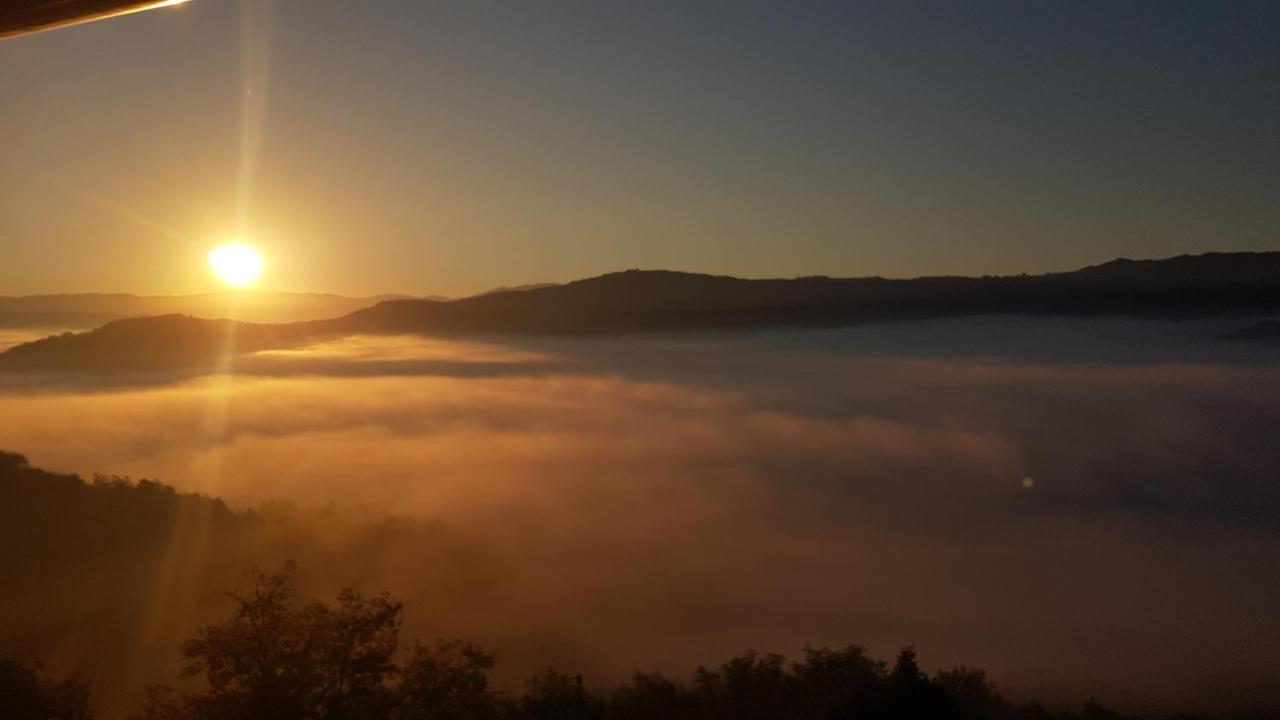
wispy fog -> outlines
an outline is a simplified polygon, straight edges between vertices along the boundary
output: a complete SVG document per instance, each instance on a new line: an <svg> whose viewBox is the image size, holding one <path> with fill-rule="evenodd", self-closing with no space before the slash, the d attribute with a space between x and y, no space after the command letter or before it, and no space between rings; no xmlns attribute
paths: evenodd
<svg viewBox="0 0 1280 720"><path fill-rule="evenodd" d="M217 571L168 607L172 625L152 630L154 652L176 656L176 643L194 622L226 607L213 586L234 581L241 565L299 559L305 582L322 591L347 583L395 592L407 601L410 636L462 635L494 646L511 678L552 663L608 680L637 668L682 670L748 648L794 652L802 645L860 642L881 655L914 643L930 667L960 662L986 667L1008 692L1078 700L1087 692L1118 704L1192 707L1280 686L1280 578L1273 569L1280 552L1280 369L1266 353L1212 339L1222 328L1206 324L1032 323L1012 320L743 335L698 335L598 341L480 342L364 338L241 359L234 374L133 387L12 383L0 398L0 445L51 469L148 477L226 499L235 509L263 506L288 522L217 562ZM77 666L77 624L45 622L57 664ZM141 592L163 607L177 584L149 578ZM9 613L41 614L5 589ZM193 559L213 552L195 542Z"/></svg>

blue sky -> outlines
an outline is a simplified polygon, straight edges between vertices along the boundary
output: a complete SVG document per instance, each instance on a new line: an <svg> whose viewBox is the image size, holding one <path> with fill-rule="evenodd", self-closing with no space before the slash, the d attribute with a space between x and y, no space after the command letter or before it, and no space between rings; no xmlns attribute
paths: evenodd
<svg viewBox="0 0 1280 720"><path fill-rule="evenodd" d="M194 0L188 5L0 43L0 132L9 139L0 172L0 294L73 291L190 292L211 287L202 257L212 244L245 235L268 254L267 288L344 292L462 293L504 284L567 279L632 267L656 267L754 276L976 274L1064 269L1120 256L1147 257L1213 250L1277 248L1280 208L1280 5L1268 2L430 2L403 0Z"/></svg>

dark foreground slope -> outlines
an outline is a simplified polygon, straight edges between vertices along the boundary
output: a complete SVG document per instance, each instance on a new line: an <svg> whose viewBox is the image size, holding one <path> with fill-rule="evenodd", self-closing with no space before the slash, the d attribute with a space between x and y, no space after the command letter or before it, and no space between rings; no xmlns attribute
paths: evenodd
<svg viewBox="0 0 1280 720"><path fill-rule="evenodd" d="M0 451L0 549L0 576L4 576L6 587L0 600L7 600L22 587L32 591L51 577L69 573L91 577L110 566L123 573L133 558L158 556L179 529L179 523L196 521L218 534L243 522L220 501L189 494L180 494L166 486L146 480L136 483L117 478L101 477L90 483L75 475L56 473L33 467L21 455Z"/></svg>
<svg viewBox="0 0 1280 720"><path fill-rule="evenodd" d="M332 605L307 600L308 588L343 583L341 565L368 565L391 553L393 564L419 572L434 589L431 626L438 629L459 606L449 603L455 587L433 576L433 568L470 566L473 562L442 562L441 544L460 550L440 527L385 520L344 528L342 541L333 538L343 519L330 509L312 519L295 511L278 515L231 511L216 499L181 493L158 483L101 477L93 482L33 467L21 456L0 451L0 655L0 718L77 718L122 718L137 710L145 720L200 720L210 718L457 718L535 720L545 718L714 720L869 717L953 720L1117 720L1122 717L1093 702L1065 710L1005 700L980 670L960 667L927 674L909 648L888 664L851 645L836 650L809 648L793 663L780 656L750 652L678 677L639 672L622 685L602 685L600 680L545 669L513 691L495 685L495 655L466 641L415 644L395 598L345 590ZM161 692L145 703L142 686L177 678L183 666L211 681L183 685L191 693ZM88 683L43 681L30 662L42 657L50 661L49 673L81 675ZM247 582L239 570L255 566L293 568L283 558L297 558L299 571L270 575L254 571ZM1269 714L1244 710L1221 717L1264 718ZM569 626L557 643L577 640Z"/></svg>
<svg viewBox="0 0 1280 720"><path fill-rule="evenodd" d="M59 336L17 346L0 355L0 371L162 371L212 366L235 354L292 346L319 338L366 334L462 335L467 334L594 335L781 326L841 326L867 322L997 314L1179 318L1232 314L1253 315L1280 312L1280 252L1199 255L1152 261L1120 260L1067 273L980 278L940 277L899 280L879 278L840 279L825 277L759 280L664 271L626 271L559 285L491 293L458 300L392 300L330 320L272 325L259 325L172 315L114 322L88 333Z"/></svg>
<svg viewBox="0 0 1280 720"><path fill-rule="evenodd" d="M43 662L51 676L78 675L91 683L92 704L104 719L122 720L141 706L143 687L176 676L182 666L178 646L203 624L227 611L227 592L238 585L250 567L278 567L290 559L313 571L311 582L325 588L386 562L410 569L441 591L476 600L438 570L458 547L452 535L434 525L328 510L307 513L281 504L254 510L231 510L219 499L177 491L159 482L102 476L89 480L32 466L22 455L0 451L0 719L16 716L7 703L4 658ZM439 607L454 608L447 594ZM17 681L24 674L10 662Z"/></svg>

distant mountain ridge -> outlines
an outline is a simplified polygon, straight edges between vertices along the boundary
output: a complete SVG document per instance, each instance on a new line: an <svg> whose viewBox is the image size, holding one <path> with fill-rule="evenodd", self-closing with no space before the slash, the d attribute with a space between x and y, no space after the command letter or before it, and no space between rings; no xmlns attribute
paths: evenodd
<svg viewBox="0 0 1280 720"><path fill-rule="evenodd" d="M388 300L410 298L403 295L383 295L368 297L350 297L333 294L238 291L166 296L143 296L121 293L83 293L0 297L0 327L89 329L118 319L178 314L210 318L224 318L248 322L286 323L340 316Z"/></svg>
<svg viewBox="0 0 1280 720"><path fill-rule="evenodd" d="M1121 258L1068 273L1058 273L1055 275L1074 275L1088 278L1169 283L1201 283L1230 284L1271 283L1280 281L1280 251L1266 252L1218 252L1198 254L1186 254L1169 258L1136 260Z"/></svg>
<svg viewBox="0 0 1280 720"><path fill-rule="evenodd" d="M910 279L812 277L756 280L659 270L619 272L543 288L490 294L444 303L421 300L388 301L318 325L336 333L365 332L591 334L775 326L839 326L869 321L1012 313L1072 316L1113 315L1176 317L1241 312L1269 312L1280 308L1280 252L1262 253L1217 253L1149 261L1119 260L1070 272L1000 277L930 277Z"/></svg>
<svg viewBox="0 0 1280 720"><path fill-rule="evenodd" d="M306 339L305 324L255 324L223 319L212 320L180 315L165 315L152 317L118 320L86 333L66 333L15 346L0 354L0 369L51 371L119 371L142 372L181 369L214 369L238 355L261 350L293 346Z"/></svg>
<svg viewBox="0 0 1280 720"><path fill-rule="evenodd" d="M1280 343L1280 320L1268 320L1262 321L1223 336L1228 339L1250 342L1267 343Z"/></svg>
<svg viewBox="0 0 1280 720"><path fill-rule="evenodd" d="M418 299L445 302L454 299L443 295L414 296L398 294L386 294L371 296L345 296L336 294L246 291L226 291L185 295L161 295L151 296L122 293L78 293L17 296L0 296L0 328L91 329L119 319L169 315L180 315L258 323L288 323L338 317L385 301ZM476 294L481 295L551 287L554 283L538 283L511 287L500 287Z"/></svg>
<svg viewBox="0 0 1280 720"><path fill-rule="evenodd" d="M1073 316L1130 316L1167 318L1280 313L1280 252L1220 253L1140 261L1122 259L1069 272L999 277L932 277L909 279L812 277L756 280L659 270L629 270L563 284L494 292L456 300L391 299L332 319L282 324L259 324L205 320L177 315L114 322L91 332L53 337L14 347L0 355L0 369L155 369L210 364L216 355L293 346L319 338L363 334L463 335L467 334L594 335L793 326L841 326L866 322L997 314Z"/></svg>

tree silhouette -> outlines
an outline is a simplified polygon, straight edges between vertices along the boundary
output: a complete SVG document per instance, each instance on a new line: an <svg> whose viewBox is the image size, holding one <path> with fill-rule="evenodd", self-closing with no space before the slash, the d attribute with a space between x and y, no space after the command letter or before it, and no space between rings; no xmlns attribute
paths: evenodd
<svg viewBox="0 0 1280 720"><path fill-rule="evenodd" d="M944 690L929 679L920 669L914 648L908 647L901 651L889 676L889 710L891 715L896 718L908 719L919 718L923 720L931 718L957 717L957 710Z"/></svg>
<svg viewBox="0 0 1280 720"><path fill-rule="evenodd" d="M838 650L805 647L803 660L788 662L782 655L747 652L714 668L698 667L687 684L658 673L638 673L610 693L592 694L581 676L548 669L528 679L522 693L514 695L492 687L487 674L496 666L493 654L463 640L442 640L431 646L417 643L398 661L401 605L385 594L368 598L351 589L341 591L332 604L299 601L291 563L278 573L252 572L247 589L232 595L238 606L228 619L202 629L181 647L187 662L184 675L204 680L201 692L182 694L168 687L153 688L135 720L246 720L268 718L299 720L1080 720L1129 720L1091 701L1080 711L1052 712L1034 704L1017 709L1002 698L981 670L959 666L930 677L921 670L914 648L902 649L891 668L854 644ZM84 684L41 685L32 671L0 663L0 690L16 686L13 697L58 697L63 715L42 714L45 700L28 701L18 713L0 714L6 720L86 719Z"/></svg>
<svg viewBox="0 0 1280 720"><path fill-rule="evenodd" d="M616 689L609 702L608 717L612 720L645 720L649 718L666 718L670 720L691 720L704 717L699 698L690 690L658 673L649 674L637 672L632 677L629 683Z"/></svg>
<svg viewBox="0 0 1280 720"><path fill-rule="evenodd" d="M861 646L851 645L841 650L805 647L805 659L795 664L793 670L798 687L797 703L802 717L816 718L860 715L874 715L880 712L885 702L884 684L887 671L884 663L868 657Z"/></svg>
<svg viewBox="0 0 1280 720"><path fill-rule="evenodd" d="M37 665L25 663L15 659L0 657L0 716L8 720L93 720L94 716L89 707L88 700L89 694L86 682L73 677L55 682L43 678Z"/></svg>
<svg viewBox="0 0 1280 720"><path fill-rule="evenodd" d="M335 605L298 603L291 564L278 574L254 573L248 591L232 595L239 605L234 615L224 622L204 628L181 648L188 663L184 675L203 677L209 688L174 705L153 694L150 718L164 717L165 711L183 717L225 720L249 720L268 717L326 720L376 720L389 717L394 704L390 682L397 669L393 659L398 647L401 605L385 595L367 598L352 590L341 591Z"/></svg>
<svg viewBox="0 0 1280 720"><path fill-rule="evenodd" d="M401 669L397 705L392 717L396 720L488 720L501 717L504 710L504 700L491 691L486 673L495 666L495 657L476 646L461 640L444 640L431 647L416 643L412 653Z"/></svg>
<svg viewBox="0 0 1280 720"><path fill-rule="evenodd" d="M959 717L965 720L996 717L1006 704L982 670L962 666L937 673L935 682L951 700Z"/></svg>
<svg viewBox="0 0 1280 720"><path fill-rule="evenodd" d="M585 691L582 675L568 675L549 669L529 679L519 707L522 717L531 720L593 720L603 716L601 706Z"/></svg>
<svg viewBox="0 0 1280 720"><path fill-rule="evenodd" d="M759 655L753 651L725 662L717 672L699 668L694 676L698 691L715 717L732 718L743 720L777 717L784 709L794 707L794 679L786 670L785 658L775 654Z"/></svg>
<svg viewBox="0 0 1280 720"><path fill-rule="evenodd" d="M700 720L819 720L929 717L938 720L1124 720L1095 702L1068 711L1034 704L1015 706L1001 697L982 670L958 667L926 677L912 648L905 649L890 667L854 644L841 649L807 648L799 661L751 652L685 677L638 673L613 691L588 691L581 676L548 671L530 680L521 693L493 687L488 677L496 662L492 653L458 639L400 649L400 603L386 595L367 597L351 589L340 592L331 604L300 600L291 563L277 573L251 572L228 617L199 631L180 647L186 659L184 693L169 687L153 688L134 717L140 720L239 720L250 718L409 720L572 718ZM94 592L105 583L101 568L109 568L118 585L142 582L171 546L176 529L187 521L224 546L283 536L259 533L269 521L253 513L236 513L217 500L178 492L159 483L98 476L93 482L32 467L22 455L0 451L0 542L24 552L0 553L0 588L13 591L74 577L75 583L45 603L66 603L63 617L83 618L100 605ZM90 719L88 684L76 679L49 681L31 664L0 658L0 720ZM115 611L93 629L106 638L120 634L108 629ZM120 656L99 644L97 662ZM47 508L57 508L61 523L47 523Z"/></svg>

